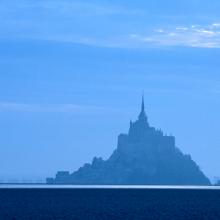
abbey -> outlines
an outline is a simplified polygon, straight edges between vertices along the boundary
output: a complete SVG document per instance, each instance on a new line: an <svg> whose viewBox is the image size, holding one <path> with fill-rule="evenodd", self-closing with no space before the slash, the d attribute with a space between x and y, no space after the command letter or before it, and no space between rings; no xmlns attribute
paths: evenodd
<svg viewBox="0 0 220 220"><path fill-rule="evenodd" d="M148 120L145 110L144 97L142 99L141 111L139 115L138 120L134 122L130 121L130 126L128 134L120 134L118 138L118 145L116 150L112 154L109 159L105 161L101 158L94 158L91 164L86 164L77 171L72 173L66 172L58 172L55 178L47 178L47 184L88 184L107 185L111 184L122 185L210 185L210 181L203 173L198 166L192 159L190 155L183 154L175 145L175 137L164 135L162 131L150 126Z"/></svg>

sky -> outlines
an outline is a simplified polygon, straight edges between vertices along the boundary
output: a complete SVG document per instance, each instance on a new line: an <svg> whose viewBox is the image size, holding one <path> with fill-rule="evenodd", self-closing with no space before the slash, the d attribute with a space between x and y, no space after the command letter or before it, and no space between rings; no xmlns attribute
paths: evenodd
<svg viewBox="0 0 220 220"><path fill-rule="evenodd" d="M91 161L94 156L101 156L106 160L117 146L117 138L119 133L127 133L130 119L135 120L140 110L141 96L144 90L147 115L151 125L162 129L165 134L176 136L176 144L185 154L190 154L205 174L213 180L220 177L220 133L220 69L219 65L220 47L220 2L216 0L209 1L205 0L151 0L147 1L113 0L1 0L0 6L0 181L44 181L45 177L54 176L57 170L76 170L85 163Z"/></svg>

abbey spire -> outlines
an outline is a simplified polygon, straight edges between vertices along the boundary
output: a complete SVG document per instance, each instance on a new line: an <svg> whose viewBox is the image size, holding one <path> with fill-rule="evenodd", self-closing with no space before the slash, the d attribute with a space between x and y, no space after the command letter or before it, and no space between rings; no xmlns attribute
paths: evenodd
<svg viewBox="0 0 220 220"><path fill-rule="evenodd" d="M142 102L141 111L145 111L145 106L144 99L144 95L142 95Z"/></svg>
<svg viewBox="0 0 220 220"><path fill-rule="evenodd" d="M139 120L144 122L148 122L147 116L145 111L145 107L144 94L142 97L141 111L139 115Z"/></svg>

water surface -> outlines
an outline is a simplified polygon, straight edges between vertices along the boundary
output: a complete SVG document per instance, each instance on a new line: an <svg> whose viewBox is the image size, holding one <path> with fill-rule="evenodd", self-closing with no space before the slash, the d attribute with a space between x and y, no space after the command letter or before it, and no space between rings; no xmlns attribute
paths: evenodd
<svg viewBox="0 0 220 220"><path fill-rule="evenodd" d="M213 219L220 220L220 192L219 187L194 187L156 186L95 186L56 186L34 185L2 185L0 191L0 219L75 219L101 220L110 219L121 219L125 220L134 219L182 219Z"/></svg>

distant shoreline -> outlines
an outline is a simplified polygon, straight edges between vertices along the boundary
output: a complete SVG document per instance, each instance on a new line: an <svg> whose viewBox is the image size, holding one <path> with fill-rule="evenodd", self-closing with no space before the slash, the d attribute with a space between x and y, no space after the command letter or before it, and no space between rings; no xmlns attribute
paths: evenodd
<svg viewBox="0 0 220 220"><path fill-rule="evenodd" d="M0 189L129 189L146 189L152 190L156 189L161 190L159 189L169 190L173 190L171 189L178 190L220 190L220 186L213 186L215 185L209 186L193 186L173 185L60 185L56 184L52 185L46 184L38 184L40 183L35 184L31 183L32 184L24 184L18 183L20 184L11 183L3 184L5 183L0 183Z"/></svg>

